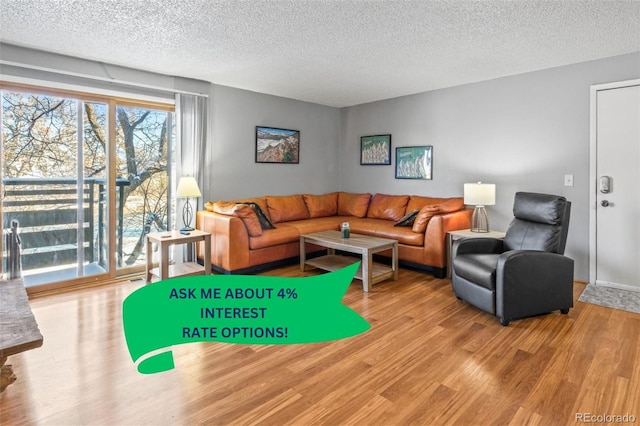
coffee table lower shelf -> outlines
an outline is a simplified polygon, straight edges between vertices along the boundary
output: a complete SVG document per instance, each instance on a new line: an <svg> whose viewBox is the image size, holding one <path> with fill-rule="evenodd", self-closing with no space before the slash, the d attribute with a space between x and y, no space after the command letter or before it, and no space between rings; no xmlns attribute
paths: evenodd
<svg viewBox="0 0 640 426"><path fill-rule="evenodd" d="M338 270L357 262L362 260L361 259L354 257L338 255L327 255L311 259L305 261L305 264L311 266L327 271L333 271ZM394 275L394 270L389 266L374 262L372 265L372 284L380 282L393 277ZM362 265L358 269L354 278L361 280L363 279L362 270Z"/></svg>
<svg viewBox="0 0 640 426"><path fill-rule="evenodd" d="M307 234L300 235L300 269L304 272L306 265L329 271L333 271L343 268L361 260L361 264L354 278L362 280L363 291L368 292L373 284L389 279L398 280L398 242L394 240L357 234L353 234L348 238L342 238L340 231L334 230L328 230ZM307 243L327 248L327 255L315 258L307 259L306 252ZM392 257L391 266L373 262L373 254L391 250ZM358 255L358 257L336 255L336 251Z"/></svg>

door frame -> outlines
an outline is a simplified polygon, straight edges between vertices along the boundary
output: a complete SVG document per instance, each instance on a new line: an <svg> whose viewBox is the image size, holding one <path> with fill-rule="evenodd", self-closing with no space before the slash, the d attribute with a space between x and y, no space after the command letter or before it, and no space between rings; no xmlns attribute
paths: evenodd
<svg viewBox="0 0 640 426"><path fill-rule="evenodd" d="M589 284L596 285L597 263L597 193L598 189L597 162L597 95L599 91L623 88L640 85L640 79L633 79L624 81L593 85L590 88L590 151L589 194L589 228L590 232L589 237ZM627 290L638 291L638 287L617 285L614 287L619 287Z"/></svg>
<svg viewBox="0 0 640 426"><path fill-rule="evenodd" d="M120 94L110 91L104 94L48 86L49 82L44 82L40 85L27 84L0 80L0 90L13 90L23 93L33 93L38 95L57 96L82 102L97 102L105 104L108 110L108 128L107 132L108 148L106 153L107 173L107 182L116 182L116 145L117 121L116 106L129 106L170 112L175 114L175 104L167 100L160 100L142 99L134 95ZM107 272L93 275L88 275L26 287L29 296L79 287L121 282L131 276L141 274L145 268L144 264L128 267L117 268L117 245L116 206L117 202L116 185L107 184L107 219L105 223L109 231L107 235L108 241L108 248L107 259L109 267ZM3 173L3 146L0 142L0 229L3 223L3 212L2 205L4 190L2 181ZM3 262L0 255L0 281L5 277L8 271L4 270ZM168 214L169 226L172 226L171 217L171 202L174 198L168 198ZM0 238L0 254L4 249L4 238ZM168 137L172 143L178 144L169 131ZM0 117L2 114L2 102L0 102ZM171 180L171 170L167 169L167 172ZM170 187L167 192L172 193ZM169 187L174 184L170 182Z"/></svg>

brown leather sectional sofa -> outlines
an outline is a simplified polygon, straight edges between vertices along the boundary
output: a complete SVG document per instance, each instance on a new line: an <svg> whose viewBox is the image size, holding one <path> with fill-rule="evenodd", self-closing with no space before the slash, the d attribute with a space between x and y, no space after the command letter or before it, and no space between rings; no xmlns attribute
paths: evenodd
<svg viewBox="0 0 640 426"><path fill-rule="evenodd" d="M335 192L321 195L301 194L282 196L270 196L230 201L207 202L205 209L196 213L196 228L212 233L211 265L213 269L224 273L241 274L252 273L290 261L299 256L299 235L330 229L339 229L342 222L349 221L351 233L362 234L399 240L399 263L428 270L440 278L446 274L446 235L449 231L469 228L472 211L465 208L462 198L435 198L412 195L358 194L343 192ZM202 263L203 245L197 248L197 256ZM308 252L319 251L320 247L308 247ZM399 222L404 218L403 227Z"/></svg>

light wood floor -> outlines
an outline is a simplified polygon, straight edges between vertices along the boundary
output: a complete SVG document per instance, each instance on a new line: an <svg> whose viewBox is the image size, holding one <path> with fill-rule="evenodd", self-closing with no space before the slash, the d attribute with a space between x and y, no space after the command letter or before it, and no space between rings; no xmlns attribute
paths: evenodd
<svg viewBox="0 0 640 426"><path fill-rule="evenodd" d="M304 345L256 346L199 342L174 348L176 369L155 375L140 375L128 355L122 331L121 301L143 283L139 281L33 299L32 306L44 337L44 347L9 358L19 379L0 395L0 425L143 424L192 424L225 425L229 424L424 425L576 424L576 415L633 415L640 424L640 315L577 302L567 317L556 313L511 323L503 328L496 319L454 298L448 282L423 273L401 268L399 281L379 283L369 295L362 292L360 281L353 281L343 301L371 322L372 328L360 336L328 343ZM301 276L296 265L271 271L271 275ZM585 285L575 285L576 301Z"/></svg>

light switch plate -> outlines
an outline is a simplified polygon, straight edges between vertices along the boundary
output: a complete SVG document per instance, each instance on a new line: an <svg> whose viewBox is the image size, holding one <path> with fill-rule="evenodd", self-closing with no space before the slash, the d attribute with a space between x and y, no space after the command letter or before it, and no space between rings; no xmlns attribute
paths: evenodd
<svg viewBox="0 0 640 426"><path fill-rule="evenodd" d="M574 176L571 174L566 174L564 177L564 186L569 187L575 186L574 185Z"/></svg>

